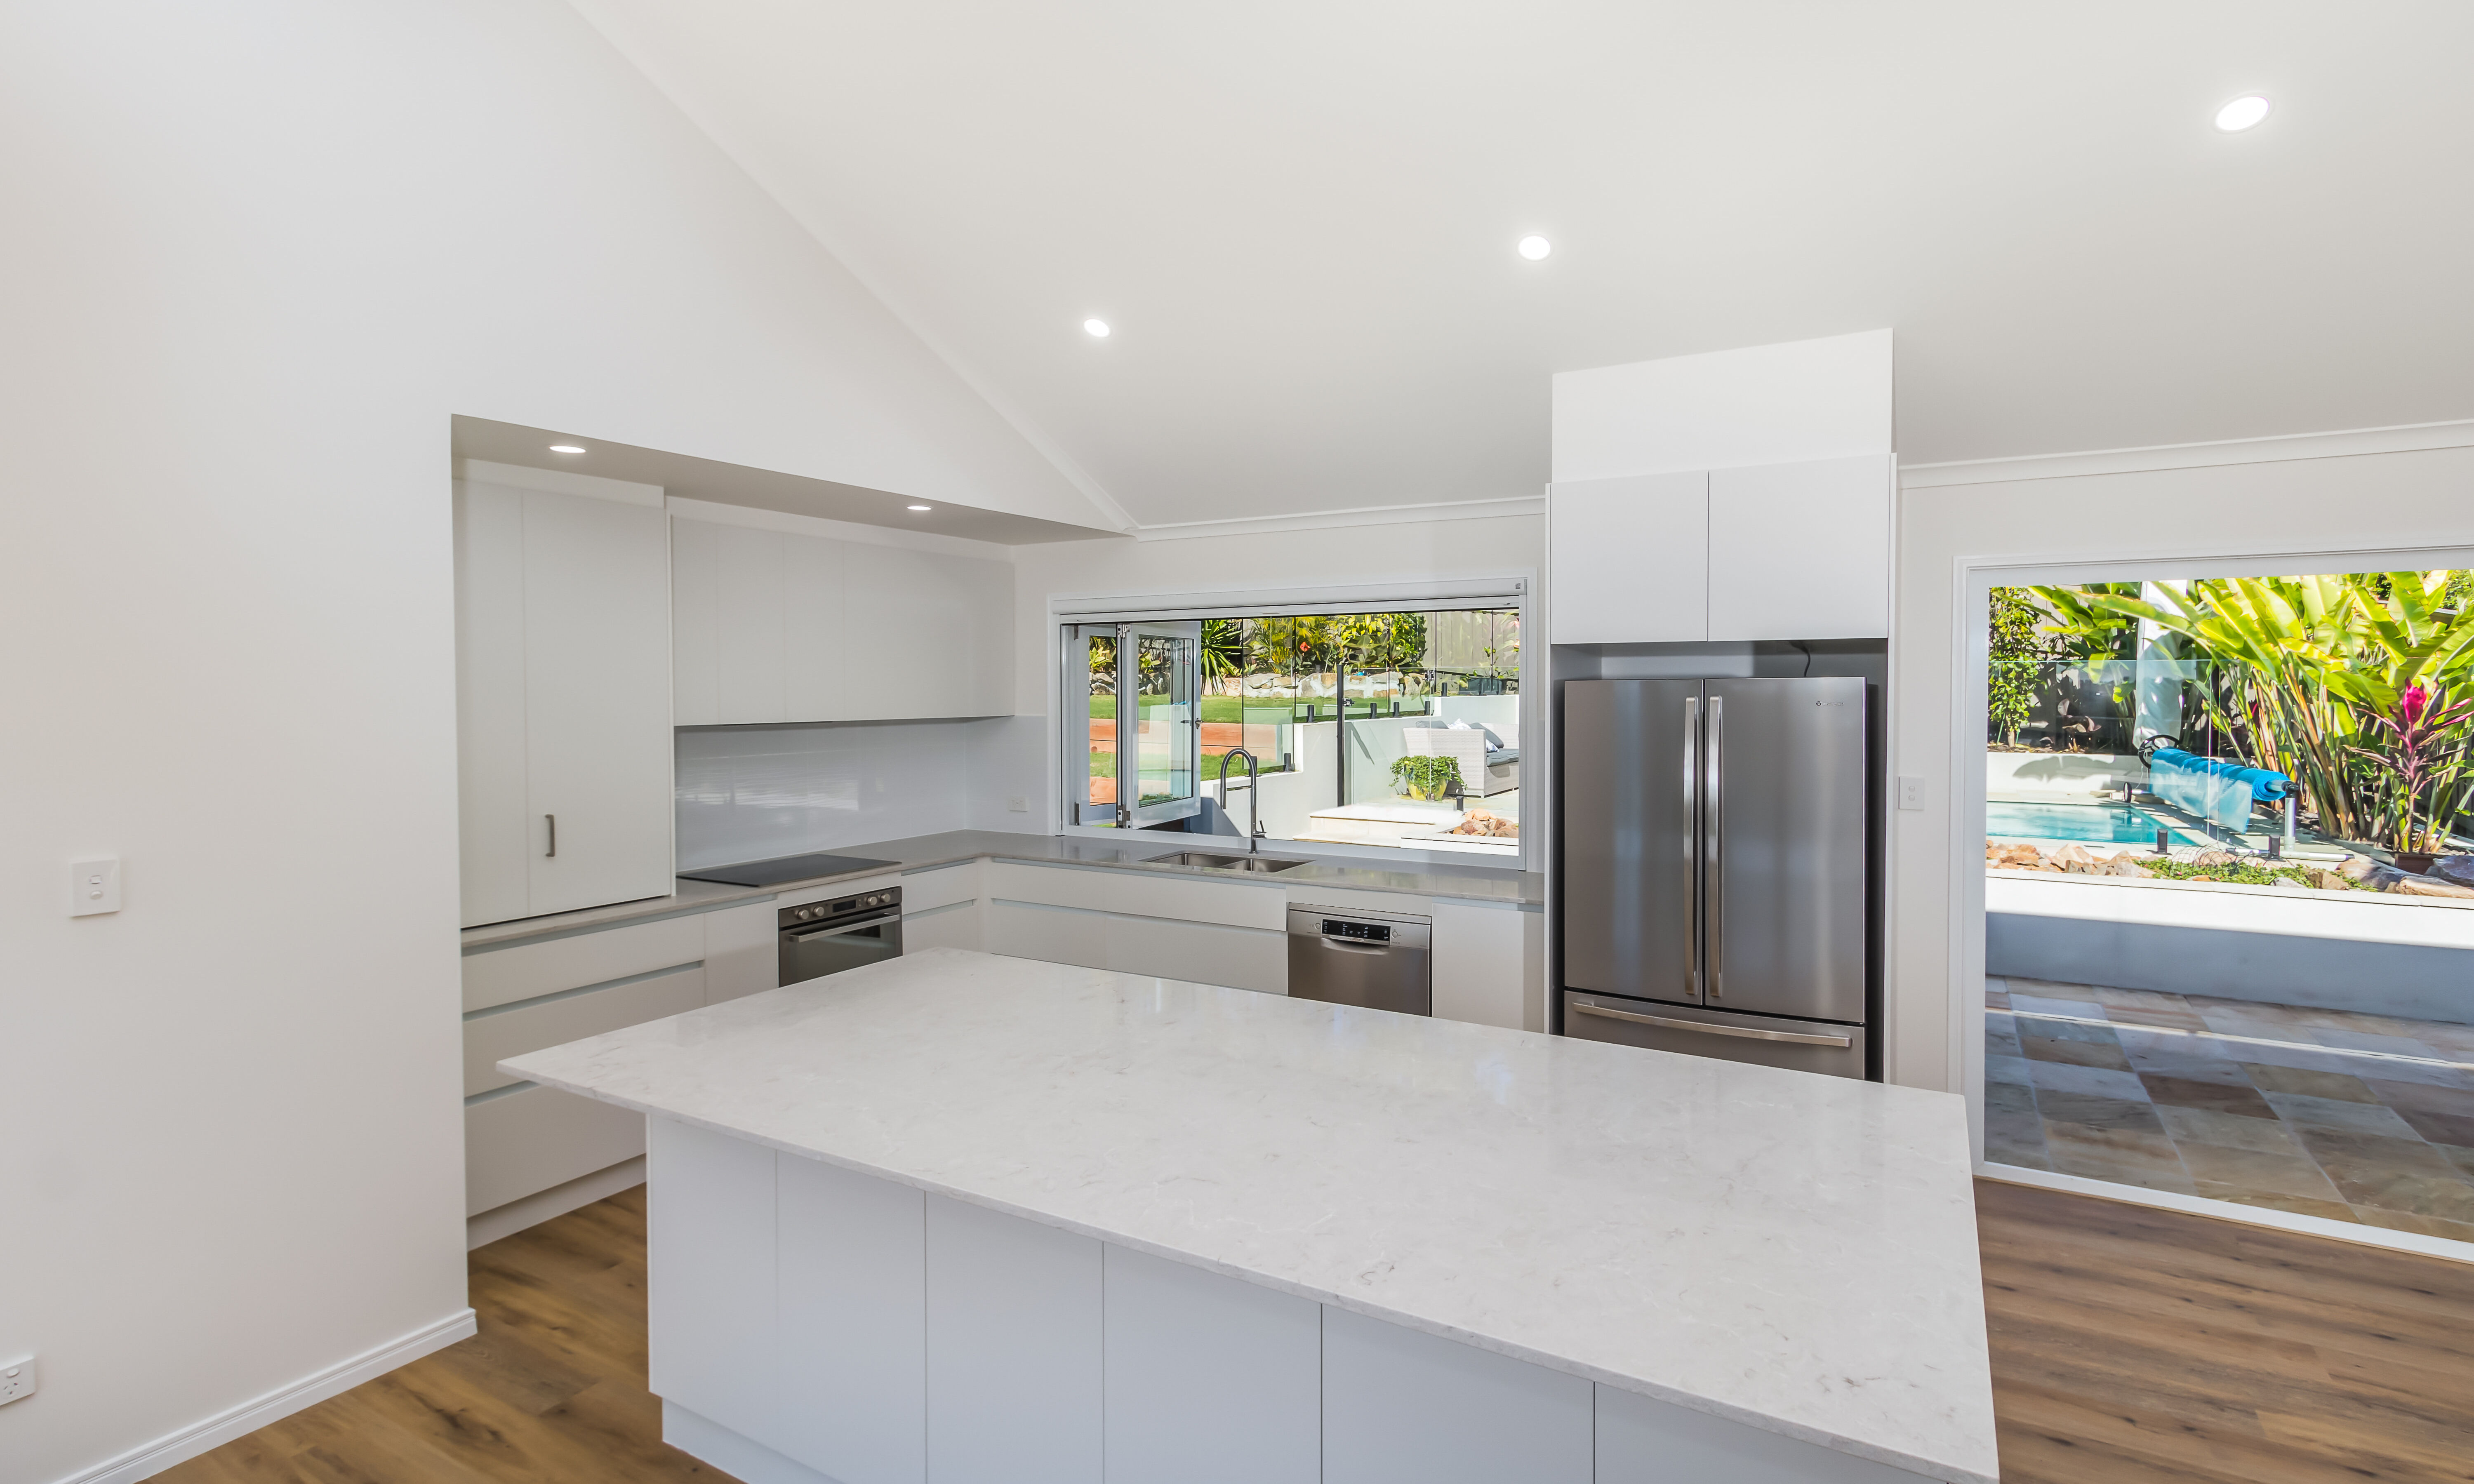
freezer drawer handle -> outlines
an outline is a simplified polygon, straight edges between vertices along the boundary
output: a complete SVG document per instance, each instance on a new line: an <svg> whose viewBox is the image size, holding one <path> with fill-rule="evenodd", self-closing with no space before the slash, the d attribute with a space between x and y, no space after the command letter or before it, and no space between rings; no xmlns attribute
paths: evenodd
<svg viewBox="0 0 2474 1484"><path fill-rule="evenodd" d="M1850 1036L1790 1033L1708 1024L1620 1010L1576 1002L1569 1008L1581 1013L1662 1028L1766 1041L1846 1049L1853 1044Z"/></svg>

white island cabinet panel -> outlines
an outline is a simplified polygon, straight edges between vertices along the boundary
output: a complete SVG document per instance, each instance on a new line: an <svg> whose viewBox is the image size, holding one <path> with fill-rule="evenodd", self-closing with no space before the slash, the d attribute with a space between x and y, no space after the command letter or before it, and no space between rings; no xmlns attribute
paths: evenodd
<svg viewBox="0 0 2474 1484"><path fill-rule="evenodd" d="M844 1484L922 1484L927 1467L925 1198L919 1190L789 1155L778 1156L779 1419L770 1444L784 1454Z"/></svg>
<svg viewBox="0 0 2474 1484"><path fill-rule="evenodd" d="M775 1153L766 1147L660 1117L647 1119L647 1218L649 1390L663 1399L768 1446L776 1436L777 1215Z"/></svg>
<svg viewBox="0 0 2474 1484"><path fill-rule="evenodd" d="M942 1197L926 1198L928 1462L934 1484L1091 1484L1102 1477L1102 1244L1096 1239Z"/></svg>
<svg viewBox="0 0 2474 1484"><path fill-rule="evenodd" d="M1588 1380L1478 1348L1326 1305L1323 1309L1322 1381L1322 1484L1590 1484L1593 1471L1592 1385Z"/></svg>
<svg viewBox="0 0 2474 1484"><path fill-rule="evenodd" d="M1596 1484L1698 1484L1702 1481L1723 1481L1727 1484L1922 1484L1927 1476L1611 1387L1598 1386L1595 1399Z"/></svg>
<svg viewBox="0 0 2474 1484"><path fill-rule="evenodd" d="M1108 1243L1104 1256L1105 1477L1109 1484L1314 1484L1321 1478L1321 1306L1312 1301Z"/></svg>

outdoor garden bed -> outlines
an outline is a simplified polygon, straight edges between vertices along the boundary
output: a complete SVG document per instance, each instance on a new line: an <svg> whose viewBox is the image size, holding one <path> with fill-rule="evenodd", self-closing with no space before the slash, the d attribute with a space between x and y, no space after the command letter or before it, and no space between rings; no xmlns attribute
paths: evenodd
<svg viewBox="0 0 2474 1484"><path fill-rule="evenodd" d="M2433 874L2420 875L2400 871L2365 855L2349 854L2338 863L2291 862L2243 855L2219 848L2160 855L2152 850L2122 850L2108 854L2074 841L2050 845L1987 839L1985 850L1986 868L2071 876L2098 876L2135 880L2167 880L2234 887L2294 888L2341 892L2375 892L2418 900L2474 902L2474 855L2451 856L2435 864Z"/></svg>

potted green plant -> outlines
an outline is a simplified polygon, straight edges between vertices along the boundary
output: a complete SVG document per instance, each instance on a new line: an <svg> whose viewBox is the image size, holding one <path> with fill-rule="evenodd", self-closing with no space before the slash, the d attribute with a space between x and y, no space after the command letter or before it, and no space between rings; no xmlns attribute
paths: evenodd
<svg viewBox="0 0 2474 1484"><path fill-rule="evenodd" d="M1391 766L1392 776L1412 800L1439 800L1447 796L1454 785L1461 784L1456 760L1450 757L1413 755L1395 759Z"/></svg>

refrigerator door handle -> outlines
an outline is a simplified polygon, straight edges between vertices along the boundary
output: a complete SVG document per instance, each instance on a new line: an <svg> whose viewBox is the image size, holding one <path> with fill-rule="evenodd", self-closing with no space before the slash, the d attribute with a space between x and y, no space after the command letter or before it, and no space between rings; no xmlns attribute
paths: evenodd
<svg viewBox="0 0 2474 1484"><path fill-rule="evenodd" d="M1845 1049L1852 1045L1852 1036L1792 1033L1710 1024L1620 1010L1576 1000L1570 1010L1584 1014L1661 1028L1740 1038Z"/></svg>
<svg viewBox="0 0 2474 1484"><path fill-rule="evenodd" d="M1685 724L1683 765L1686 838L1685 847L1688 878L1686 944L1687 983L1693 999L1702 996L1701 943L1702 879L1697 858L1700 835L1698 770L1699 766L1700 698L1694 695L1684 700Z"/></svg>
<svg viewBox="0 0 2474 1484"><path fill-rule="evenodd" d="M1708 999L1723 998L1724 825L1723 790L1723 698L1712 694L1709 699L1706 775L1703 876L1708 917L1703 930L1707 941Z"/></svg>

